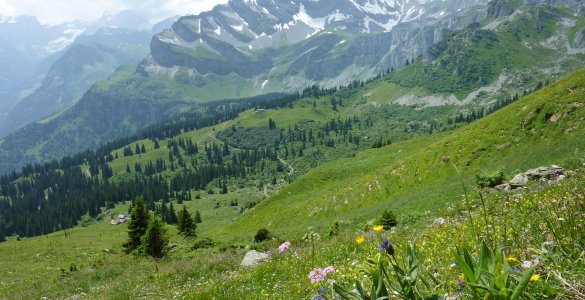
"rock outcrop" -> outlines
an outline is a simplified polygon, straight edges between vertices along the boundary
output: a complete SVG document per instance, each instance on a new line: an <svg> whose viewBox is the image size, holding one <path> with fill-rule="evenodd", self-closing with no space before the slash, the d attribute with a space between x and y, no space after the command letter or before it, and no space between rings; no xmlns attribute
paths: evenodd
<svg viewBox="0 0 585 300"><path fill-rule="evenodd" d="M241 266L247 267L248 266L253 266L258 264L269 259L269 254L267 253L259 252L255 250L251 250L246 253L246 254L241 263Z"/></svg>
<svg viewBox="0 0 585 300"><path fill-rule="evenodd" d="M553 182L560 179L564 178L565 168L555 165L547 166L542 166L534 169L530 169L525 172L516 175L508 182L497 186L494 188L501 190L505 190L516 189L521 188L527 185L530 180L545 180L549 182Z"/></svg>

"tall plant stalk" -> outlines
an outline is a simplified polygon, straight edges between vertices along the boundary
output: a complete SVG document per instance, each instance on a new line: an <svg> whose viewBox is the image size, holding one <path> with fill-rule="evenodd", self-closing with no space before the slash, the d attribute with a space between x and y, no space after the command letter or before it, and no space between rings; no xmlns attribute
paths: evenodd
<svg viewBox="0 0 585 300"><path fill-rule="evenodd" d="M475 227L475 226L472 215L471 214L471 206L467 189L466 185L460 172L456 165L452 162L450 162L452 166L453 166L459 177L464 193L464 197L467 209L468 217L472 230L476 233L478 243L482 242L481 241L480 235L478 230Z"/></svg>

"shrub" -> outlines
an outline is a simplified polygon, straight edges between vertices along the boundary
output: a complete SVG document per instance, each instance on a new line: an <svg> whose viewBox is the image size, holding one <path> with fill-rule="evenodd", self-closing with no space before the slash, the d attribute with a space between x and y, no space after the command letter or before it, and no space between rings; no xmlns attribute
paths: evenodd
<svg viewBox="0 0 585 300"><path fill-rule="evenodd" d="M258 243L264 241L268 240L268 239L272 238L272 234L266 229L263 228L258 230L254 237L254 242Z"/></svg>
<svg viewBox="0 0 585 300"><path fill-rule="evenodd" d="M332 223L329 229L329 234L328 234L330 237L339 235L340 230L339 226L340 227L339 221L336 221Z"/></svg>
<svg viewBox="0 0 585 300"><path fill-rule="evenodd" d="M212 239L208 238L203 238L196 241L195 242L191 248L193 250L208 248L211 248L215 246L215 244Z"/></svg>
<svg viewBox="0 0 585 300"><path fill-rule="evenodd" d="M484 188L485 187L493 187L503 183L505 179L505 177L503 171L498 171L497 173L491 174L486 174L482 172L476 174L475 177L476 184L480 187Z"/></svg>
<svg viewBox="0 0 585 300"><path fill-rule="evenodd" d="M385 209L376 221L376 225L383 225L385 230L398 225L396 217L393 212L389 209Z"/></svg>

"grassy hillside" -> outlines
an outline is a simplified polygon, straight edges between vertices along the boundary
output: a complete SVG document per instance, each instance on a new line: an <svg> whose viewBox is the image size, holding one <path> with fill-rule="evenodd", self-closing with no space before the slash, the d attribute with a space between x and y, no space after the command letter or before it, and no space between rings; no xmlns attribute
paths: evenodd
<svg viewBox="0 0 585 300"><path fill-rule="evenodd" d="M493 173L501 170L509 177L515 175L515 171L550 163L562 164L582 155L585 144L585 134L582 130L585 120L583 97L585 93L585 69L581 69L559 82L539 92L533 94L485 118L452 132L417 138L378 149L367 150L353 157L340 159L313 170L249 212L231 226L217 229L216 235L253 234L258 228L265 227L281 235L298 237L310 226L323 231L335 220L351 221L359 224L371 219L383 208L389 207L406 217L419 215L452 204L461 193L456 172L452 166L441 162L441 158L446 155L460 170L469 186L476 173L481 172Z"/></svg>
<svg viewBox="0 0 585 300"><path fill-rule="evenodd" d="M177 297L226 299L238 294L253 299L270 298L302 298L316 292L305 276L313 268L333 264L347 276L334 278L345 287L352 284L349 278L362 276L355 262L363 262L375 252L375 241L381 236L363 229L387 206L398 214L401 226L390 234L401 252L409 240L426 236L423 249L446 285L437 285L442 294L458 291L451 283L459 271L449 268L449 253L458 243L474 242L475 231L481 230L481 235L490 237L489 226L479 229L465 224L467 207L461 203L462 186L452 165L440 161L447 154L451 162L460 169L468 187L472 187L473 176L479 171L491 173L502 169L507 176L541 165L554 164L580 166L579 158L583 158L585 107L585 68L487 117L457 130L424 136L342 158L316 168L238 217L234 206L214 207L216 202L233 200L232 192L225 195L201 195L202 198L184 202L192 210L196 208L203 212L203 221L198 232L200 238L209 237L220 243L223 250L192 250L193 241L177 236L174 227L169 227L172 246L168 257L160 261L120 254L121 244L125 238L124 225L116 227L107 224L110 215L127 212L128 207L122 204L103 213L95 224L88 220L84 226L73 229L71 237L65 237L63 231L36 238L15 239L0 244L2 265L8 266L1 271L0 294L3 298L55 298L76 295L91 298ZM558 230L567 233L568 240L578 238L578 226L568 228L555 227L555 224L545 228L528 224L535 218L558 218L562 206L549 207L539 199L566 199L576 213L584 208L579 177L549 191L545 190L524 196L540 208L527 209L514 203L504 215L498 213L508 196L495 193L488 200L488 212L494 217L485 221L471 188L475 224L497 224L497 230L504 230L504 244L513 243L520 246L506 255L515 255L518 259L530 258L532 252L523 250L554 237L554 242L567 248L551 257L546 256L547 264L539 267L539 272L548 271L548 259L556 261L554 271L569 282L577 282L584 270L572 266L579 266L579 252L567 240L555 235ZM274 249L279 241L290 240L297 248L290 255L276 256L269 263L258 268L242 269L236 266L258 228L267 228L279 238L263 244L252 244L255 249ZM323 239L318 245L316 257L311 243L303 242L301 236L311 230L326 236L333 221L340 221L342 234L337 238ZM563 284L554 274L541 284L531 285L532 292L540 295L564 292ZM425 227L434 217L444 216L452 226ZM351 242L357 232L368 239L363 249ZM257 197L256 192L238 195L240 199ZM550 234L534 235L535 231L552 230ZM520 234L524 228L530 228L532 234ZM505 238L506 230L512 236L510 241ZM437 247L447 240L449 247ZM209 138L202 131L199 139Z"/></svg>

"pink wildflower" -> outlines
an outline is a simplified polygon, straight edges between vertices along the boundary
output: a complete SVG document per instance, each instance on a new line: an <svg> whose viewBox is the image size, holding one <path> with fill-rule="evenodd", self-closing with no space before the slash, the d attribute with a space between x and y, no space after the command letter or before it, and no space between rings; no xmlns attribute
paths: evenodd
<svg viewBox="0 0 585 300"><path fill-rule="evenodd" d="M281 244L278 248L279 252L282 253L286 251L291 245L291 243L289 242L285 242Z"/></svg>
<svg viewBox="0 0 585 300"><path fill-rule="evenodd" d="M325 274L332 273L336 273L337 271L333 266L329 266L324 269Z"/></svg>
<svg viewBox="0 0 585 300"><path fill-rule="evenodd" d="M326 274L322 268L318 268L313 270L309 273L309 279L310 279L312 284L318 283L324 281Z"/></svg>
<svg viewBox="0 0 585 300"><path fill-rule="evenodd" d="M525 268L529 268L537 266L540 262L538 258L537 258L533 260L531 260L523 261L522 266Z"/></svg>

